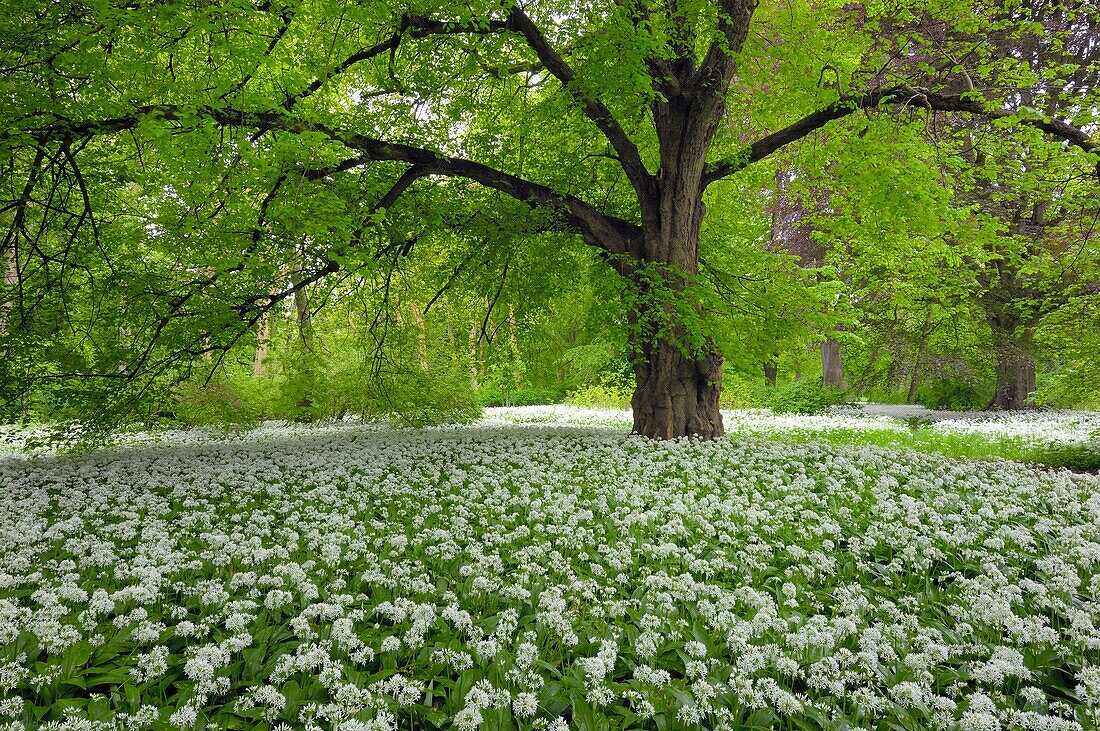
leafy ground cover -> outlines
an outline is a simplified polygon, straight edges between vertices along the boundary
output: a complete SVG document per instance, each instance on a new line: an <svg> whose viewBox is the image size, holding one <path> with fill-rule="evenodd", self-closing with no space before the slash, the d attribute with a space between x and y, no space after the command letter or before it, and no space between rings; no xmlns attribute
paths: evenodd
<svg viewBox="0 0 1100 731"><path fill-rule="evenodd" d="M8 458L0 467L0 724L12 729L662 729L820 728L943 729L1096 729L1100 717L1100 478L1006 462L963 462L898 450L784 443L749 435L716 442L650 442L623 434L620 412L495 411L478 426L405 430L366 425L278 426L233 434L182 432L80 455ZM564 425L572 418L616 427Z"/></svg>
<svg viewBox="0 0 1100 731"><path fill-rule="evenodd" d="M858 408L846 407L819 414L779 414L767 409L744 409L723 411L727 431L734 437L753 436L800 444L819 442L857 447L871 445L943 455L948 457L982 460L1002 459L1093 472L1100 470L1100 412L1077 411L960 413L951 418L934 420L922 417L906 418L863 412ZM631 421L630 411L607 409L579 409L568 406L540 406L488 410L488 423L566 423L580 425L629 428Z"/></svg>
<svg viewBox="0 0 1100 731"><path fill-rule="evenodd" d="M857 413L823 415L817 418L786 419L773 415L750 417L732 412L734 430L796 442L824 440L834 444L871 445L939 454L955 458L984 460L1001 459L1094 472L1100 469L1100 414L1093 412L997 412L977 414L960 414L952 418L932 420L921 416L906 419Z"/></svg>

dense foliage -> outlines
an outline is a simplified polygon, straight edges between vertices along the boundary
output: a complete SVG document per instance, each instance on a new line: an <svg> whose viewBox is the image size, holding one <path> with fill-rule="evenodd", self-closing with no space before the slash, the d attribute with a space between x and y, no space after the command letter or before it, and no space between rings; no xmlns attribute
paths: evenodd
<svg viewBox="0 0 1100 731"><path fill-rule="evenodd" d="M1093 3L1030 0L870 3L629 0L621 3L282 2L0 2L0 256L5 273L0 300L0 392L5 418L307 418L400 405L415 411L458 389L462 404L556 400L577 389L635 386L636 429L651 436L722 433L718 408L723 369L731 383L817 377L811 348L831 352L821 375L858 393L913 401L928 382L962 379L1006 409L1044 398L1060 403L1094 403L1100 386L1079 314L1093 312L1097 277L1096 213L1097 9ZM205 413L199 403L240 403L231 413Z"/></svg>

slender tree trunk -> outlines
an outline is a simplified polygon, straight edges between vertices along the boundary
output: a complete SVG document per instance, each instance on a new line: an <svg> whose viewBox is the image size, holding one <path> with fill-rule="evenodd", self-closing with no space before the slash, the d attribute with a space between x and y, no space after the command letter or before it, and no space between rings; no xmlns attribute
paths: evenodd
<svg viewBox="0 0 1100 731"><path fill-rule="evenodd" d="M11 330L11 319L20 283L20 273L14 245L4 249L5 288L4 297L0 305L0 335L7 335Z"/></svg>
<svg viewBox="0 0 1100 731"><path fill-rule="evenodd" d="M213 339L211 331L206 331L203 336L203 346L202 359L208 363L213 363ZM216 271L213 266L209 266L204 270L207 277L214 277ZM126 366L124 365L119 368L120 372L125 370ZM130 334L126 333L124 336L126 339L130 339Z"/></svg>
<svg viewBox="0 0 1100 731"><path fill-rule="evenodd" d="M314 342L314 335L308 295L304 286L294 292L294 301L300 342L304 350L308 353L313 353L315 349Z"/></svg>
<svg viewBox="0 0 1100 731"><path fill-rule="evenodd" d="M415 301L410 301L410 309L417 331L417 350L420 369L426 373L429 371L429 359L427 343L427 335L425 319L423 314L418 305Z"/></svg>
<svg viewBox="0 0 1100 731"><path fill-rule="evenodd" d="M458 359L458 350L455 333L453 325L453 314L450 307L448 299L444 297L442 304L444 315L448 346L448 350L451 354L452 362Z"/></svg>
<svg viewBox="0 0 1100 731"><path fill-rule="evenodd" d="M839 341L833 338L828 338L821 344L821 353L823 373L822 384L826 387L842 387L844 378Z"/></svg>
<svg viewBox="0 0 1100 731"><path fill-rule="evenodd" d="M479 385L478 354L478 342L477 338L478 334L478 327L475 321L471 326L468 338L468 350L470 362L471 384L473 389L477 389Z"/></svg>
<svg viewBox="0 0 1100 731"><path fill-rule="evenodd" d="M297 325L300 340L306 360L303 373L306 377L305 382L311 386L315 373L313 361L311 357L315 351L315 341L307 287L300 287L294 293L293 299L296 313ZM312 393L307 392L302 394L296 405L303 411L298 418L312 420L313 416L307 410L313 406ZM293 271L296 276L303 270L300 264L295 264Z"/></svg>
<svg viewBox="0 0 1100 731"><path fill-rule="evenodd" d="M922 354L919 346L916 359L915 358L910 380L906 401L907 404L916 404L920 380L919 361Z"/></svg>
<svg viewBox="0 0 1100 731"><path fill-rule="evenodd" d="M509 326L509 348L513 363L518 367L520 363L518 341L518 329L514 306L509 302L507 319ZM514 370L512 374L514 384L516 388L523 388L523 374L518 370Z"/></svg>
<svg viewBox="0 0 1100 731"><path fill-rule="evenodd" d="M271 309L262 315L257 324L257 345L254 357L253 370L254 375L263 377L266 373L266 367L265 362L268 355L271 337L273 313Z"/></svg>
<svg viewBox="0 0 1100 731"><path fill-rule="evenodd" d="M777 381L778 366L776 360L772 359L764 362L763 367L764 375L768 386L773 387L776 385Z"/></svg>
<svg viewBox="0 0 1100 731"><path fill-rule="evenodd" d="M920 367L924 352L926 342L933 329L930 314L922 326L919 339L913 361L907 398L907 404L914 404L916 401L920 380Z"/></svg>

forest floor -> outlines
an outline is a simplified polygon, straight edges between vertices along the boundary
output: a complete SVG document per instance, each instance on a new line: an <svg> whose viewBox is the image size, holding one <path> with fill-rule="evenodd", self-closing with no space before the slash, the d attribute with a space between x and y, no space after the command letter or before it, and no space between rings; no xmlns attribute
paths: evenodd
<svg viewBox="0 0 1100 731"><path fill-rule="evenodd" d="M0 727L7 729L211 729L389 731L406 728L536 730L892 728L896 729L1097 729L1100 712L1100 477L1003 461L973 461L821 437L837 431L906 435L905 421L856 414L797 417L750 411L728 413L729 440L655 442L627 435L628 414L559 407L492 409L479 424L415 429L349 422L312 425L266 424L252 430L178 430L80 454L0 457ZM1013 443L1071 444L1096 425L1096 414L1047 414L1012 423L998 416L979 428Z"/></svg>
<svg viewBox="0 0 1100 731"><path fill-rule="evenodd" d="M953 420L981 420L990 417L989 412L981 411L956 411L931 409L922 405L865 403L853 405L860 413L872 416L885 416L905 420L917 418L935 422Z"/></svg>
<svg viewBox="0 0 1100 731"><path fill-rule="evenodd" d="M778 414L766 409L743 409L722 411L726 429L732 438L751 436L798 444L818 441L857 447L872 446L929 453L970 460L1010 460L1093 473L1100 469L1100 412L1074 411L990 412L933 411L922 407L875 404L841 406L820 414ZM486 409L484 423L549 423L630 428L632 420L629 410L603 410L554 405Z"/></svg>

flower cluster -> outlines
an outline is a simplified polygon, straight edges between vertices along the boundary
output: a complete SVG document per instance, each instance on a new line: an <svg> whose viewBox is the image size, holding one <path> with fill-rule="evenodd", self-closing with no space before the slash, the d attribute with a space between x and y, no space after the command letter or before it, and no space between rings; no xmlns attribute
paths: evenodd
<svg viewBox="0 0 1100 731"><path fill-rule="evenodd" d="M550 409L524 421L499 411L481 425L414 430L341 423L316 428L272 425L238 436L184 432L76 456L25 456L0 463L0 729L264 728L282 731L426 729L747 728L1096 729L1100 723L1100 478L1006 463L969 463L889 450L784 444L751 437L714 441L649 442L600 425L604 412L582 426Z"/></svg>

